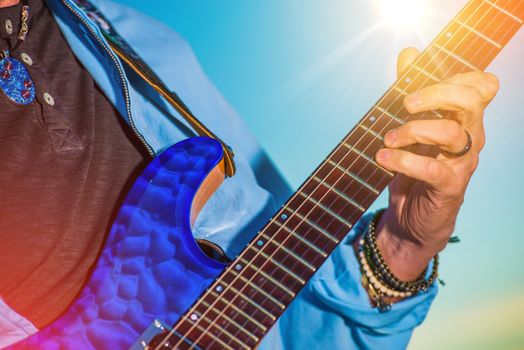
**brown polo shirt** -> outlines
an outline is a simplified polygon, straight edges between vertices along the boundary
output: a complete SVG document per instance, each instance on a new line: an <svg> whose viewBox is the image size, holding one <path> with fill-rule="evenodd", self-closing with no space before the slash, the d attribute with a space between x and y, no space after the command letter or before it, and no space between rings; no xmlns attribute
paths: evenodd
<svg viewBox="0 0 524 350"><path fill-rule="evenodd" d="M136 175L144 166L148 157L139 141L101 92L89 74L74 57L52 16L42 0L30 0L31 13L27 40L12 57L21 60L22 54L26 55L25 64L35 84L37 99L28 106L15 105L0 90L0 297L16 311L40 327L50 322L69 305L79 291L95 261L118 205ZM20 9L20 5L0 9L0 49L6 49L13 45L19 28Z"/></svg>

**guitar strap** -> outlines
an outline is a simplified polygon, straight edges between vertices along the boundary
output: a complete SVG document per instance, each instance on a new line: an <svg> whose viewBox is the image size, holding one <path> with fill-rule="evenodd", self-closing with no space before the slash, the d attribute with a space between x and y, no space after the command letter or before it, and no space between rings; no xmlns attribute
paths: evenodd
<svg viewBox="0 0 524 350"><path fill-rule="evenodd" d="M175 92L170 90L158 76L141 58L123 38L118 33L112 25L102 13L91 3L87 0L73 0L98 26L111 47L118 57L134 71L148 84L153 88L174 107L177 111L192 127L200 136L206 136L215 139L221 143L224 151L225 170L226 176L230 177L234 175L236 170L234 160L234 155L233 150L202 123L197 118L184 103Z"/></svg>

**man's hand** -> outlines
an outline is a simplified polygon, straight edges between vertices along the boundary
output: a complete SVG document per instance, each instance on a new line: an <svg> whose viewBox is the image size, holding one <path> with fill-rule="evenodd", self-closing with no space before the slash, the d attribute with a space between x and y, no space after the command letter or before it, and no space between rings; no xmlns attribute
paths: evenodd
<svg viewBox="0 0 524 350"><path fill-rule="evenodd" d="M498 80L492 74L476 72L457 75L438 84L423 89L406 97L403 104L410 113L416 113L438 109L451 111L452 119L411 121L387 133L384 139L385 148L381 149L376 155L377 162L385 168L398 173L389 186L390 193L389 206L379 222L377 229L377 241L384 258L394 274L404 281L413 280L422 273L433 256L444 249L453 231L458 213L469 181L478 164L479 154L485 142L483 119L484 109L498 91ZM472 137L472 147L466 155L454 158L440 154L436 159L419 155L400 149L413 144L422 144L437 145L444 151L457 152L462 151L467 143L466 129ZM420 55L416 49L406 49L400 53L397 69L399 75Z"/></svg>

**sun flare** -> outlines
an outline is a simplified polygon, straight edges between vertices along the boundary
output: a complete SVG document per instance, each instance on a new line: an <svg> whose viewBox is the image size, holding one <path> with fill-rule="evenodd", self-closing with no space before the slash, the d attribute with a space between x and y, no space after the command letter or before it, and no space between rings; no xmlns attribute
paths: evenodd
<svg viewBox="0 0 524 350"><path fill-rule="evenodd" d="M396 28L417 29L423 18L425 13L425 7L424 5L425 1L421 0L380 0L377 4L382 17L382 21L389 26L393 26Z"/></svg>

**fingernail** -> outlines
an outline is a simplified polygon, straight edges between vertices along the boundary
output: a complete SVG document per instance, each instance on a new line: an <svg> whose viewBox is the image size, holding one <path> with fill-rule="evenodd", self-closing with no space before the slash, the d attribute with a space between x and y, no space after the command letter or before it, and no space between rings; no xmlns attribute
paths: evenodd
<svg viewBox="0 0 524 350"><path fill-rule="evenodd" d="M377 159L377 160L382 161L387 161L391 156L391 151L387 149L382 149L378 151L376 155Z"/></svg>
<svg viewBox="0 0 524 350"><path fill-rule="evenodd" d="M406 96L405 101L409 106L413 107L417 107L422 104L422 96L419 91Z"/></svg>
<svg viewBox="0 0 524 350"><path fill-rule="evenodd" d="M384 139L385 144L388 145L392 146L397 139L398 136L396 130L391 130L387 132Z"/></svg>

